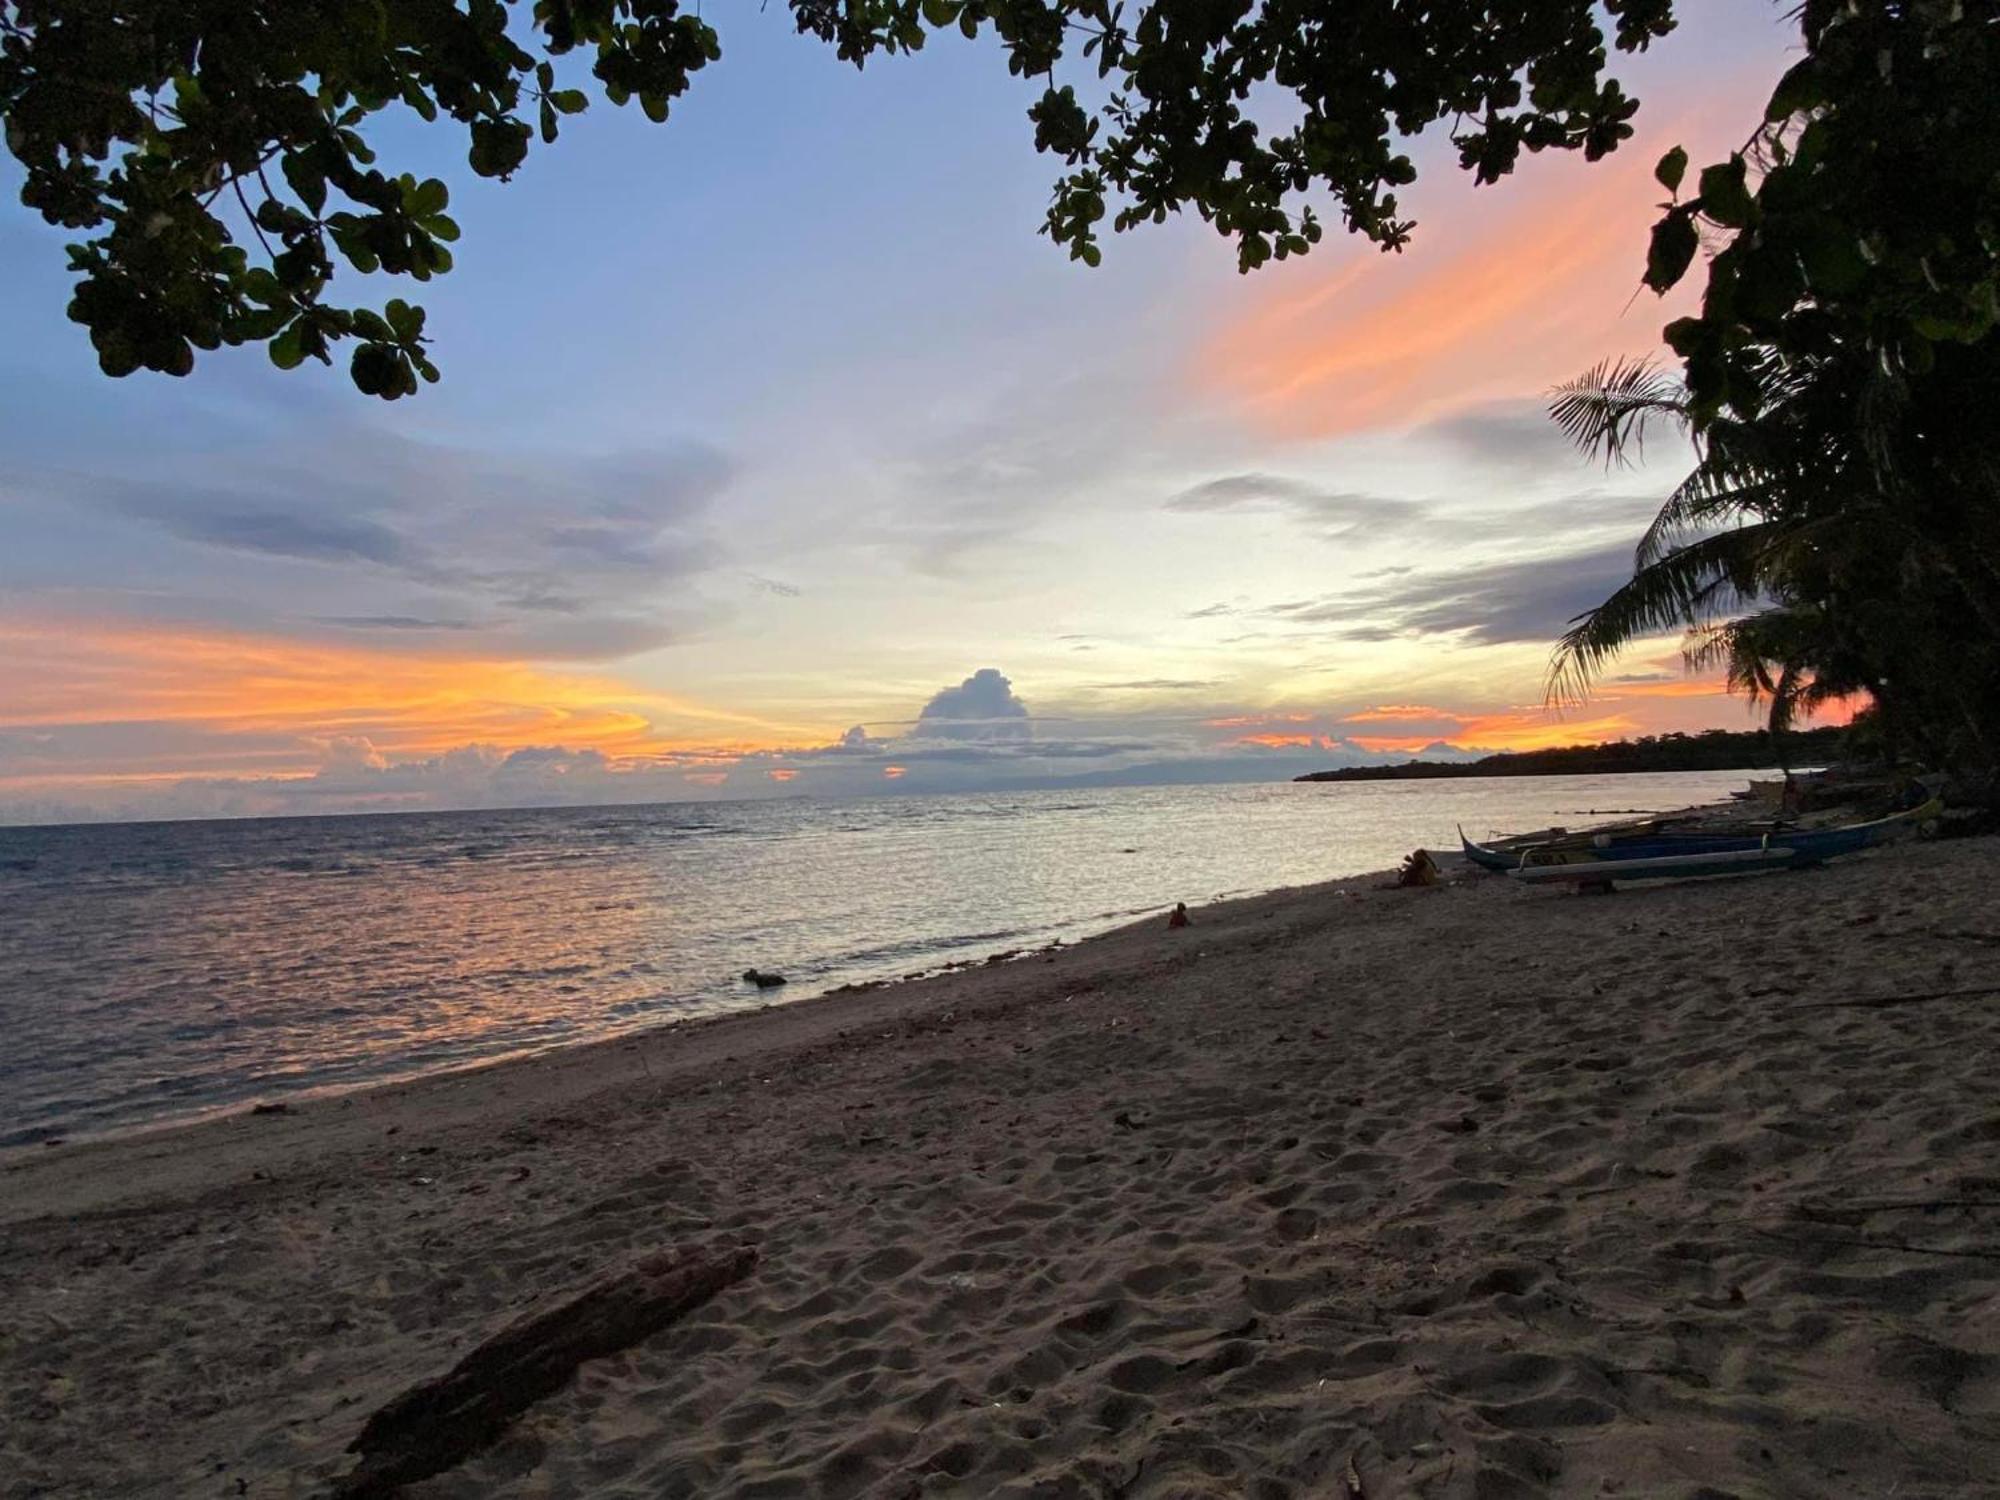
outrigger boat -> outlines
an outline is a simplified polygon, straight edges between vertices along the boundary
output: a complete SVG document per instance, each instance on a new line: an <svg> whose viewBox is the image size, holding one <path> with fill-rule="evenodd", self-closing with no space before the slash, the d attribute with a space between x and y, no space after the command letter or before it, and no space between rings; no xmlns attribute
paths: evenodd
<svg viewBox="0 0 2000 1500"><path fill-rule="evenodd" d="M1878 845L1912 829L1942 809L1935 799L1918 807L1867 823L1831 828L1712 828L1674 832L1628 829L1567 836L1537 843L1512 840L1481 846L1460 835L1467 856L1483 866L1534 883L1568 880L1594 882L1732 874L1775 867L1807 868L1829 859Z"/></svg>
<svg viewBox="0 0 2000 1500"><path fill-rule="evenodd" d="M1799 851L1781 846L1769 848L1704 852L1611 860L1527 863L1506 872L1510 878L1531 884L1572 883L1607 887L1616 881L1716 876L1745 873L1783 867L1795 868L1818 862L1801 859Z"/></svg>
<svg viewBox="0 0 2000 1500"><path fill-rule="evenodd" d="M1586 859L1619 857L1619 851L1651 852L1641 848L1670 838L1701 837L1714 847L1713 840L1728 838L1755 845L1764 835L1788 826L1775 821L1702 825L1700 831L1679 829L1689 819L1684 815L1667 816L1579 831L1558 827L1475 843L1459 827L1462 849L1469 862L1501 874L1519 867L1525 855L1562 851Z"/></svg>

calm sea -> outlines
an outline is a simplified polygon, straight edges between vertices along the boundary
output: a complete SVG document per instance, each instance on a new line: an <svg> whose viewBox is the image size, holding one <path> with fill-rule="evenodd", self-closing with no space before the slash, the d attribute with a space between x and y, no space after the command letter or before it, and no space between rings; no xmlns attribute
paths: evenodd
<svg viewBox="0 0 2000 1500"><path fill-rule="evenodd" d="M784 999L1099 931L1183 899L1193 903L1389 867L1416 845L1455 849L1455 822L1474 832L1591 821L1590 810L1660 809L1716 799L1745 780L1741 772L1680 775L1169 788L0 829L0 1146L156 1124L304 1091L350 1087L559 1046L670 1020L767 1003L737 976L752 965L788 975Z"/></svg>

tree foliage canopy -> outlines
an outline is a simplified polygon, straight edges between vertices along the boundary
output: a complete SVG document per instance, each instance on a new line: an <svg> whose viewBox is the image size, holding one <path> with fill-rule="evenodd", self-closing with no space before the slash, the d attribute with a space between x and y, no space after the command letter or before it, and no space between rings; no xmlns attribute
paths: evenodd
<svg viewBox="0 0 2000 1500"><path fill-rule="evenodd" d="M403 110L463 133L472 172L504 180L596 97L663 122L696 73L721 56L716 28L670 0L0 0L0 106L7 147L27 170L22 200L52 223L85 235L69 252L78 281L69 314L86 327L105 372L189 372L197 350L261 342L282 369L352 340L351 375L362 390L392 400L435 378L422 308L394 298L379 308L340 305L331 289L341 267L426 280L450 269L457 234L446 184L379 163L368 136L384 111ZM1609 49L1640 50L1673 27L1672 0L1245 0L790 0L795 22L853 63L920 48L939 31L996 39L1012 73L1047 83L1030 110L1035 146L1063 163L1043 230L1074 257L1096 265L1105 220L1118 232L1192 208L1234 241L1243 269L1306 252L1323 231L1307 199L1325 194L1349 229L1391 250L1411 236L1396 193L1416 176L1403 142L1446 121L1465 167L1484 183L1506 175L1524 150L1578 150L1595 160L1629 137L1636 104L1607 73ZM1281 101L1282 126L1267 130L1249 104L1253 94ZM1061 75L1080 68L1089 106Z"/></svg>
<svg viewBox="0 0 2000 1500"><path fill-rule="evenodd" d="M1867 693L1887 744L1932 764L1992 766L2000 762L2000 95L2000 7L1991 0L1807 0L1800 11L1805 53L1779 84L1760 128L1743 151L1705 169L1654 230L1647 281L1663 292L1685 276L1704 240L1712 252L1700 313L1668 325L1665 337L1686 364L1684 382L1642 365L1605 365L1560 393L1552 414L1585 450L1615 458L1655 419L1680 424L1696 441L1697 463L1640 542L1633 580L1577 622L1557 647L1553 691L1569 696L1628 641L1685 626L1691 665L1725 668L1732 685L1771 702L1774 730L1829 699ZM1686 184L1687 157L1676 151L1659 164L1661 184L1678 195Z"/></svg>
<svg viewBox="0 0 2000 1500"><path fill-rule="evenodd" d="M1805 55L1783 76L1746 148L1686 179L1687 154L1675 150L1656 169L1663 187L1677 196L1654 230L1645 281L1662 294L1686 277L1706 236L1712 250L1700 314L1669 324L1665 339L1686 364L1691 409L1699 426L1727 407L1747 416L1765 402L1769 353L1780 350L1789 361L1847 361L1878 366L1883 389L1931 375L1942 348L1975 346L1992 334L2000 317L2000 11L1992 0L1805 0L1799 9Z"/></svg>

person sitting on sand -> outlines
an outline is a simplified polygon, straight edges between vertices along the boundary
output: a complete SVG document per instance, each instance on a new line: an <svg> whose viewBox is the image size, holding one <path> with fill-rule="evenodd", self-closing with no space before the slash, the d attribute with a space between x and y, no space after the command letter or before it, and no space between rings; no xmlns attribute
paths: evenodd
<svg viewBox="0 0 2000 1500"><path fill-rule="evenodd" d="M1184 928L1190 926L1190 920L1185 902L1179 902L1175 907L1170 915L1168 925L1172 929Z"/></svg>
<svg viewBox="0 0 2000 1500"><path fill-rule="evenodd" d="M1396 884L1400 888L1425 887L1436 885L1439 881L1440 872L1435 862L1426 850L1419 848L1403 861Z"/></svg>

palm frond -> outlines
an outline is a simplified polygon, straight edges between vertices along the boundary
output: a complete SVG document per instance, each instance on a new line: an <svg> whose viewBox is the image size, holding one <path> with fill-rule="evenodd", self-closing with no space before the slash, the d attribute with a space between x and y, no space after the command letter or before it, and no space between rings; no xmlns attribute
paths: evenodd
<svg viewBox="0 0 2000 1500"><path fill-rule="evenodd" d="M1601 456L1606 465L1628 461L1633 454L1642 453L1648 422L1665 419L1685 432L1689 419L1684 386L1646 359L1613 359L1600 362L1581 376L1555 388L1548 414L1562 432L1589 457Z"/></svg>
<svg viewBox="0 0 2000 1500"><path fill-rule="evenodd" d="M1635 567L1644 568L1724 524L1749 516L1764 516L1774 493L1766 481L1747 478L1705 459L1678 485L1649 524L1635 550Z"/></svg>
<svg viewBox="0 0 2000 1500"><path fill-rule="evenodd" d="M1697 539L1643 567L1601 604L1576 618L1557 644L1551 660L1546 689L1547 701L1558 706L1583 701L1596 675L1630 642L1680 627L1699 627L1755 598L1760 560L1772 538L1771 523L1755 523Z"/></svg>

